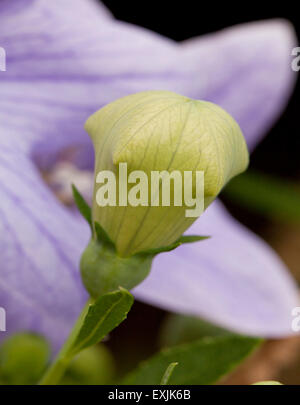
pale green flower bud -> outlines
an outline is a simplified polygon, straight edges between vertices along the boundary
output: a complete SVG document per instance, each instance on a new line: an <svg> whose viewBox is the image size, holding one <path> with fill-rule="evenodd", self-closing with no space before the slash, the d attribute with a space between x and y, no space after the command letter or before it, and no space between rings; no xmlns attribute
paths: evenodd
<svg viewBox="0 0 300 405"><path fill-rule="evenodd" d="M153 206L150 202L151 191L150 180L148 186L149 196L136 192L135 176L130 180L130 174L135 171L143 171L151 180L151 172L156 171L177 171L184 179L184 171L192 172L193 196L199 198L196 186L196 171L204 171L204 195L203 208L207 207L216 197L224 185L234 176L245 170L248 164L248 153L245 141L238 125L230 115L213 103L195 100L167 91L147 91L125 97L109 104L95 113L87 120L86 129L92 139L95 150L95 182L92 212L93 221L99 222L114 243L120 256L129 256L138 252L169 245L175 241L193 222L196 218L191 211L187 213L187 208L192 208L184 203L180 206L174 206L175 202L169 206ZM116 195L108 196L116 202L116 206L99 206L98 202L105 200L103 185L105 183L99 172L108 171L114 173L116 180ZM120 169L122 163L126 163L128 179L121 178ZM125 202L130 193L134 196L137 206ZM170 182L170 195L174 190L175 180ZM146 206L144 198L148 198Z"/></svg>

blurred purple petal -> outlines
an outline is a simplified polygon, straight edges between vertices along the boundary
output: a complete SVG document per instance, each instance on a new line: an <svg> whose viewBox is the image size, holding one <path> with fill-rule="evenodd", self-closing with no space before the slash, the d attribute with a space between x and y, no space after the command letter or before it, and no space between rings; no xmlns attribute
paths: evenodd
<svg viewBox="0 0 300 405"><path fill-rule="evenodd" d="M189 228L189 234L212 235L212 239L183 246L170 253L159 255L155 260L149 277L139 286L135 290L136 297L146 302L171 311L200 316L224 327L246 334L273 337L278 337L292 334L291 324L292 320L291 311L300 304L299 293L295 284L281 261L268 245L257 236L245 228L230 216L220 202L214 202L204 215Z"/></svg>
<svg viewBox="0 0 300 405"><path fill-rule="evenodd" d="M1 45L6 49L7 61L7 71L0 78L1 88L0 111L1 117L0 124L5 130L5 136L15 140L21 150L32 153L44 166L46 156L55 155L66 148L91 145L90 140L83 128L84 123L90 114L112 100L143 88L163 87L165 80L175 81L172 67L177 55L175 43L143 29L114 21L106 13L95 7L96 3L90 0L77 0L71 3L54 0L47 2L38 0L28 3L16 0L20 7L10 7L6 13L0 11L0 31ZM144 60L147 53L152 55L152 62ZM91 162L93 154L91 147L87 157ZM184 76L185 81L190 80Z"/></svg>
<svg viewBox="0 0 300 405"><path fill-rule="evenodd" d="M89 228L80 218L76 218L64 207L59 204L50 191L43 183L34 166L22 155L2 147L0 151L0 248L1 266L0 289L0 306L4 307L7 313L7 330L9 334L17 330L29 329L46 335L56 349L61 344L85 302L86 295L81 285L78 267L80 253L89 239Z"/></svg>
<svg viewBox="0 0 300 405"><path fill-rule="evenodd" d="M48 2L39 0L29 1L16 0L12 2L5 0L0 7L0 32L1 44L7 51L7 71L0 76L1 88L0 110L2 126L6 128L6 136L17 139L19 147L33 153L44 165L46 156L54 156L65 148L85 147L87 160L92 160L90 141L83 129L83 123L90 114L105 104L121 96L148 89L168 89L196 98L214 101L229 111L241 125L250 146L254 145L272 123L285 104L296 76L290 67L290 52L296 40L291 26L286 21L275 20L246 24L178 44L153 32L125 23L114 20L105 9L92 0L76 0L71 3L54 0Z"/></svg>

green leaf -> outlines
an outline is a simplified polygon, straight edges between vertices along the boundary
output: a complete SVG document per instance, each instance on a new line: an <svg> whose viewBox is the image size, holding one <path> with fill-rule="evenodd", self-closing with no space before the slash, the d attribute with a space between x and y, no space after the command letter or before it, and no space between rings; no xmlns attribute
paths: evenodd
<svg viewBox="0 0 300 405"><path fill-rule="evenodd" d="M90 305L82 326L74 342L68 351L68 355L74 355L82 350L99 342L110 332L126 319L128 313L133 303L133 297L127 290L120 288L119 290L111 293L108 293L98 298L93 305Z"/></svg>
<svg viewBox="0 0 300 405"><path fill-rule="evenodd" d="M188 385L199 384L212 384L231 371L255 349L262 339L239 336L221 336L223 337L207 338L198 341L169 348L162 351L143 363L123 380L123 384L134 384L138 385L149 384L160 384L161 377L170 363L177 362L181 365L175 369L169 380L169 384L179 385L180 384Z"/></svg>
<svg viewBox="0 0 300 405"><path fill-rule="evenodd" d="M290 181L284 179L280 179L252 170L234 178L227 186L224 191L224 195L229 197L231 201L264 216L269 219L295 224L295 222L300 223L300 186Z"/></svg>
<svg viewBox="0 0 300 405"><path fill-rule="evenodd" d="M203 240L209 239L211 237L209 236L188 235L182 235L176 242L180 243L181 244L192 243L197 242Z"/></svg>
<svg viewBox="0 0 300 405"><path fill-rule="evenodd" d="M57 384L64 375L74 357L83 350L88 348L98 343L110 332L119 325L122 321L126 319L128 313L133 303L133 296L126 290L120 287L118 291L116 291L102 295L91 304L88 302L81 313L74 326L68 338L56 358L43 377L40 382L41 385L50 385Z"/></svg>
<svg viewBox="0 0 300 405"><path fill-rule="evenodd" d="M0 350L0 368L1 384L18 385L36 384L41 376L47 365L50 357L50 348L45 339L37 335L26 333L22 333L11 336L2 343Z"/></svg>
<svg viewBox="0 0 300 405"><path fill-rule="evenodd" d="M168 383L173 372L175 368L178 364L177 362L172 362L167 368L162 378L160 385L168 385Z"/></svg>
<svg viewBox="0 0 300 405"><path fill-rule="evenodd" d="M212 337L230 335L234 334L230 331L220 327L212 324L197 317L183 315L181 314L170 314L165 320L161 329L160 336L160 342L162 347L168 347L176 345L183 343L189 343L193 341L198 340L205 337Z"/></svg>
<svg viewBox="0 0 300 405"><path fill-rule="evenodd" d="M91 208L89 206L78 190L74 184L72 184L72 188L73 196L75 202L77 206L79 211L89 224L92 231L93 231L92 222Z"/></svg>
<svg viewBox="0 0 300 405"><path fill-rule="evenodd" d="M171 251L175 249L182 244L179 242L175 242L171 244L170 245L157 248L149 249L145 251L138 252L136 255L140 255L140 256L144 255L149 256L154 256L160 253L167 252Z"/></svg>
<svg viewBox="0 0 300 405"><path fill-rule="evenodd" d="M167 246L163 246L158 248L148 249L148 250L137 253L137 255L150 255L154 256L160 253L168 252L173 250L183 244L192 243L210 238L210 236L206 236L188 235L182 235L180 238L173 243Z"/></svg>

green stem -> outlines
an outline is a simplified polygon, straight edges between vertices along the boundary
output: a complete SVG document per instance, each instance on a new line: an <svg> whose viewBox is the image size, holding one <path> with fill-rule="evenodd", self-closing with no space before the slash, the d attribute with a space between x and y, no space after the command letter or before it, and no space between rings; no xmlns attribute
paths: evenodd
<svg viewBox="0 0 300 405"><path fill-rule="evenodd" d="M78 333L81 328L91 302L89 299L82 311L74 325L69 336L65 342L57 356L51 366L50 366L41 380L39 384L42 385L54 385L58 383L63 376L73 357L69 350L78 334Z"/></svg>

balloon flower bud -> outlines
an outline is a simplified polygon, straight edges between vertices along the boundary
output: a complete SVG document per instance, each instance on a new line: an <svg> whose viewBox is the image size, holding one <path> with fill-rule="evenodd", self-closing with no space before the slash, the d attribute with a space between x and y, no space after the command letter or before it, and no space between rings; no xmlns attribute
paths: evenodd
<svg viewBox="0 0 300 405"><path fill-rule="evenodd" d="M86 122L86 129L93 141L95 152L95 180L92 213L93 222L99 223L116 247L117 254L121 257L129 257L137 253L170 245L179 238L182 234L216 197L224 185L234 176L245 170L248 164L248 152L244 138L238 125L232 117L220 107L209 102L195 100L167 91L148 91L131 95L114 101L92 115Z"/></svg>

